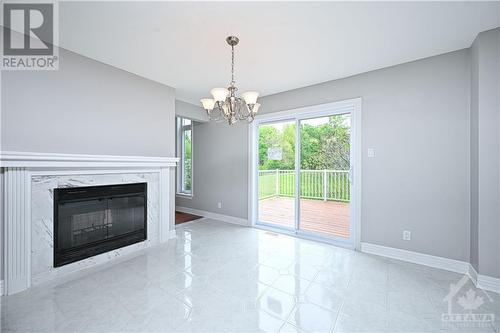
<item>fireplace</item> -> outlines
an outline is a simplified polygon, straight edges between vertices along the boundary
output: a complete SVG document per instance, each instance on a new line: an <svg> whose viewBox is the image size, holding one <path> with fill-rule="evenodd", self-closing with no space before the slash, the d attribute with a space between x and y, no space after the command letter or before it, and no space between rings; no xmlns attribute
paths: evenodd
<svg viewBox="0 0 500 333"><path fill-rule="evenodd" d="M147 183L128 184L82 187L60 188L54 189L54 267L58 267L99 254L146 240L147 236Z"/></svg>

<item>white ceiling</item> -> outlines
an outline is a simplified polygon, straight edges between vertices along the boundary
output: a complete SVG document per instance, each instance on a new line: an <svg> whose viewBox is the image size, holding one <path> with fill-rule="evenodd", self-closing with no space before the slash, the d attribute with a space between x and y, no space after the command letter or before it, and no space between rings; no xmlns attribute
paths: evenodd
<svg viewBox="0 0 500 333"><path fill-rule="evenodd" d="M175 88L178 99L198 104L200 98L208 96L211 87L228 85L230 78L230 49L224 38L233 33L241 38L236 50L236 82L241 91L258 90L263 95L271 94L398 64L468 47L479 32L500 26L500 2L364 2L142 2L60 2L60 45L70 50Z"/></svg>

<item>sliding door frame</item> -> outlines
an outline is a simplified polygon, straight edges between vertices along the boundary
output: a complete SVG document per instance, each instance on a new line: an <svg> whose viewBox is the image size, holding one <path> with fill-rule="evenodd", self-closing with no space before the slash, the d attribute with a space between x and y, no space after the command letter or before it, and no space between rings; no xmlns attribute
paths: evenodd
<svg viewBox="0 0 500 333"><path fill-rule="evenodd" d="M295 200L294 207L294 215L293 228L263 221L258 222L258 203L254 207L255 211L253 212L255 217L255 221L251 220L252 222L252 226L257 226L257 224L262 227L277 229L286 233L291 233L295 234L295 230L297 229L297 200ZM259 121L252 123L251 127L255 125L255 129L253 130L256 134L254 138L258 141L259 126L264 125L270 125L278 123L294 123L297 127L297 120L293 117L288 116L288 117L285 116L281 118L276 120L272 119L267 121ZM296 173L297 165L297 149L295 149L294 164L294 174ZM258 174L255 176L256 182L256 188L255 186L257 201L258 199ZM297 186L296 181L294 185L295 191L297 190ZM252 192L249 192L249 197L253 197ZM258 155L258 148L254 155ZM258 173L258 168L257 167L254 172ZM257 158L254 162L258 164ZM297 136L295 134L295 140L297 140ZM297 142L295 142L295 146L297 146ZM258 147L258 142L256 146ZM297 197L295 195L294 199Z"/></svg>
<svg viewBox="0 0 500 333"><path fill-rule="evenodd" d="M272 227L258 222L258 141L258 129L261 124L294 120L296 127L296 141L295 158L296 192L295 201L295 230L293 234L301 237L324 241L328 241L330 239L321 237L302 231L298 228L300 217L300 195L296 195L300 189L300 174L297 178L297 173L300 173L300 121L308 119L346 113L351 113L351 174L352 190L350 208L350 227L352 234L352 241L345 242L332 238L330 242L336 245L360 250L361 230L361 128L361 97L347 100L265 114L258 115L254 121L249 127L249 174L248 185L249 189L248 204L249 223L255 227ZM287 228L284 232L292 233Z"/></svg>

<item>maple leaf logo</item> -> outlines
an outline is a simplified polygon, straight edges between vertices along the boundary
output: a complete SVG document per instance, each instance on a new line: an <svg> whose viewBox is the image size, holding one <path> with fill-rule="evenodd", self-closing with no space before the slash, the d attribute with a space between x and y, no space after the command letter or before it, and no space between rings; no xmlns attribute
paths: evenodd
<svg viewBox="0 0 500 333"><path fill-rule="evenodd" d="M478 309L484 302L483 297L479 296L476 296L476 292L474 290L470 289L469 289L464 296L459 297L458 300L458 304L462 306L464 310L468 310L470 311Z"/></svg>

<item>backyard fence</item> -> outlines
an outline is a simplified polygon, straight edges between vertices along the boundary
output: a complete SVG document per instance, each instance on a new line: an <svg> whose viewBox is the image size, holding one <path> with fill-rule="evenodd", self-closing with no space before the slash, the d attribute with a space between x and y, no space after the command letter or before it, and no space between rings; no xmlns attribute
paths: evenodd
<svg viewBox="0 0 500 333"><path fill-rule="evenodd" d="M300 170L300 197L304 198L339 201L350 202L350 182L348 170ZM263 199L278 196L294 197L295 193L295 170L277 170L259 170L259 199Z"/></svg>

